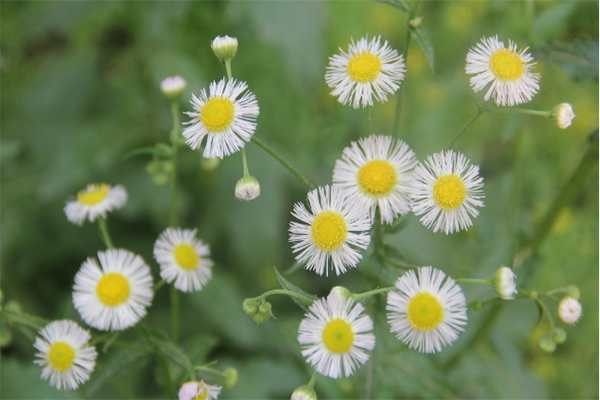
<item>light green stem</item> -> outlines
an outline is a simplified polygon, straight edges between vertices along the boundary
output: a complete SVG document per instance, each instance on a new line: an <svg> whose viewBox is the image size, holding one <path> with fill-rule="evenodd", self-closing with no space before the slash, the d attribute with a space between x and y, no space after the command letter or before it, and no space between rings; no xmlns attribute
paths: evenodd
<svg viewBox="0 0 600 400"><path fill-rule="evenodd" d="M392 290L397 289L393 286L391 287L381 288L358 294L354 294L351 296L354 300L359 301L365 299L367 299L374 295L388 292Z"/></svg>
<svg viewBox="0 0 600 400"><path fill-rule="evenodd" d="M179 136L181 128L179 106L177 100L171 100L171 110L173 123L173 127L170 135L172 151L171 152L171 160L172 166L170 186L170 227L177 227L177 207L176 196L177 192L176 188L177 182L177 159L179 143Z"/></svg>
<svg viewBox="0 0 600 400"><path fill-rule="evenodd" d="M371 120L372 106L367 106L366 108L367 126L367 135L371 135L372 133L372 125Z"/></svg>
<svg viewBox="0 0 600 400"><path fill-rule="evenodd" d="M490 107L484 110L493 113L508 113L525 114L547 118L550 118L552 114L552 111L545 111L526 109L516 108L510 107L502 108Z"/></svg>
<svg viewBox="0 0 600 400"><path fill-rule="evenodd" d="M250 175L247 163L247 158L245 150L245 148L242 148L241 150L243 166L243 176L245 177Z"/></svg>
<svg viewBox="0 0 600 400"><path fill-rule="evenodd" d="M314 371L311 377L311 378L306 386L310 389L313 390L316 379L317 373L315 372Z"/></svg>
<svg viewBox="0 0 600 400"><path fill-rule="evenodd" d="M227 60L225 60L224 65L225 63L226 72L228 80L231 80L232 78L232 74L231 59Z"/></svg>
<svg viewBox="0 0 600 400"><path fill-rule="evenodd" d="M452 147L459 139L470 127L486 110L485 107L478 107L477 112L461 129L455 137L450 141L446 147L448 149Z"/></svg>
<svg viewBox="0 0 600 400"><path fill-rule="evenodd" d="M311 190L312 190L316 187L295 168L288 162L265 143L253 136L251 140L269 154L283 166L289 170L299 181L305 185Z"/></svg>
<svg viewBox="0 0 600 400"><path fill-rule="evenodd" d="M108 230L106 221L103 217L99 216L97 219L98 221L101 237L108 249L110 249L114 248L113 242L112 241Z"/></svg>
<svg viewBox="0 0 600 400"><path fill-rule="evenodd" d="M490 281L486 279L477 279L463 278L454 279L456 283L468 283L477 284L490 285Z"/></svg>
<svg viewBox="0 0 600 400"><path fill-rule="evenodd" d="M281 294L290 296L295 297L301 299L309 304L313 302L313 299L310 298L302 295L298 293L283 289L275 289L266 292L259 296L254 299L262 300L271 295L277 294Z"/></svg>
<svg viewBox="0 0 600 400"><path fill-rule="evenodd" d="M176 344L178 340L179 329L178 331L179 323L179 293L177 289L173 286L170 287L171 309L171 330L172 342Z"/></svg>

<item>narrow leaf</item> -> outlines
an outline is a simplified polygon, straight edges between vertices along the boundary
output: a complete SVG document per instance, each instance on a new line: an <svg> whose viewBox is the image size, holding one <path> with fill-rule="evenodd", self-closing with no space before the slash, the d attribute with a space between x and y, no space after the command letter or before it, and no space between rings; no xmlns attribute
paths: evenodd
<svg viewBox="0 0 600 400"><path fill-rule="evenodd" d="M385 229L387 234L394 234L399 232L408 226L412 219L412 214L411 214L400 217L391 225L385 225Z"/></svg>
<svg viewBox="0 0 600 400"><path fill-rule="evenodd" d="M312 299L312 301L308 302L294 296L290 296L291 299L304 310L307 311L313 302L319 298L302 290L288 281L278 272L276 268L274 268L277 278L282 288L289 291L299 294L308 298Z"/></svg>
<svg viewBox="0 0 600 400"><path fill-rule="evenodd" d="M411 35L416 39L423 51L425 55L429 65L430 69L434 72L434 50L428 35L425 30L421 27L416 28L411 26L409 27Z"/></svg>
<svg viewBox="0 0 600 400"><path fill-rule="evenodd" d="M154 155L165 157L170 157L171 153L171 150L169 146L163 143L160 143L155 146L149 147L138 148L131 151L124 156L125 161L126 160L139 155L149 154Z"/></svg>
<svg viewBox="0 0 600 400"><path fill-rule="evenodd" d="M408 4L404 1L400 0L373 0L376 2L389 5L402 11L408 13L410 12L410 8Z"/></svg>

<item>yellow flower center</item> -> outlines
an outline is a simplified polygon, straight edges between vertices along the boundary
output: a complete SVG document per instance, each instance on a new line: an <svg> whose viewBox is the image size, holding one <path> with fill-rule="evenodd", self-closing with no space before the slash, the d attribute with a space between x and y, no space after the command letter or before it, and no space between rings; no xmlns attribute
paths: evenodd
<svg viewBox="0 0 600 400"><path fill-rule="evenodd" d="M130 292L130 286L128 280L121 273L107 273L99 281L96 290L97 296L103 304L110 306L116 306L121 304L129 298Z"/></svg>
<svg viewBox="0 0 600 400"><path fill-rule="evenodd" d="M360 189L368 195L380 197L387 195L392 192L398 180L397 172L393 166L388 161L382 160L372 160L363 165L358 172L358 181Z"/></svg>
<svg viewBox="0 0 600 400"><path fill-rule="evenodd" d="M466 186L460 177L454 174L441 175L434 184L433 189L433 197L438 206L444 210L451 210L460 207L466 197Z"/></svg>
<svg viewBox="0 0 600 400"><path fill-rule="evenodd" d="M344 242L347 235L347 228L346 223L342 215L333 211L326 211L320 213L314 218L311 229L311 236L316 246L321 249L327 251L332 251L336 249Z"/></svg>
<svg viewBox="0 0 600 400"><path fill-rule="evenodd" d="M210 97L205 103L200 111L200 119L203 125L211 132L219 132L224 130L229 127L234 117L235 110L233 102L227 98L223 97Z"/></svg>
<svg viewBox="0 0 600 400"><path fill-rule="evenodd" d="M348 63L347 69L351 79L355 81L364 82L369 82L376 78L379 74L382 67L382 63L379 57L367 51L362 51L351 57Z"/></svg>
<svg viewBox="0 0 600 400"><path fill-rule="evenodd" d="M411 298L407 306L407 318L413 328L422 331L429 331L434 329L443 321L444 315L444 310L442 305L438 299L430 293L424 292L420 292Z"/></svg>
<svg viewBox="0 0 600 400"><path fill-rule="evenodd" d="M195 397L191 400L206 400L208 395L208 390L205 389L207 388L202 387L200 393Z"/></svg>
<svg viewBox="0 0 600 400"><path fill-rule="evenodd" d="M94 205L99 203L105 199L110 189L110 186L106 184L93 184L88 186L88 188L82 190L77 193L77 198L80 203L87 205Z"/></svg>
<svg viewBox="0 0 600 400"><path fill-rule="evenodd" d="M341 319L336 319L329 322L325 327L322 335L324 344L328 350L334 353L344 353L348 351L353 344L354 334L349 323Z"/></svg>
<svg viewBox="0 0 600 400"><path fill-rule="evenodd" d="M507 49L501 49L494 52L491 57L489 63L491 70L498 79L504 81L512 81L518 79L524 74L525 68L525 64L519 54L513 50Z"/></svg>
<svg viewBox="0 0 600 400"><path fill-rule="evenodd" d="M176 263L182 268L186 270L193 270L197 268L200 258L195 249L192 245L183 243L176 246L174 250L174 255Z"/></svg>
<svg viewBox="0 0 600 400"><path fill-rule="evenodd" d="M48 361L55 371L61 372L65 371L72 367L75 357L75 352L72 346L64 342L54 342L51 346L48 355Z"/></svg>

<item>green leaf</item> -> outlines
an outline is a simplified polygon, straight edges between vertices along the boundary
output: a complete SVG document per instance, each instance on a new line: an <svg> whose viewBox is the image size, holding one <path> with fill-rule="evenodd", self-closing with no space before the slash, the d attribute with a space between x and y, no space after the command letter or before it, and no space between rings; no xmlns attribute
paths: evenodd
<svg viewBox="0 0 600 400"><path fill-rule="evenodd" d="M410 12L410 7L405 1L397 0L373 0L376 2L389 5L402 11L408 13Z"/></svg>
<svg viewBox="0 0 600 400"><path fill-rule="evenodd" d="M583 80L598 82L599 78L598 72L599 70L599 46L598 41L587 39L577 39L570 42L555 42L544 46L535 54L536 58L549 61L555 64L568 76L572 79L578 81L585 81Z"/></svg>
<svg viewBox="0 0 600 400"><path fill-rule="evenodd" d="M314 301L318 299L317 297L302 290L288 281L278 272L276 268L274 268L277 278L282 288L309 298L313 300L310 303L303 300L294 296L290 296L291 299L304 310L307 311Z"/></svg>
<svg viewBox="0 0 600 400"><path fill-rule="evenodd" d="M399 232L408 226L408 225L411 221L413 217L413 213L408 215L402 216L394 221L393 224L384 226L385 232L388 234L394 234Z"/></svg>
<svg viewBox="0 0 600 400"><path fill-rule="evenodd" d="M429 66L432 72L434 72L434 50L428 35L426 31L421 27L417 27L409 26L410 34L416 39L423 51L426 57Z"/></svg>
<svg viewBox="0 0 600 400"><path fill-rule="evenodd" d="M166 144L162 143L158 143L157 145L150 147L137 148L131 151L124 156L123 159L126 160L136 156L146 154L150 154L165 157L171 157L171 148Z"/></svg>
<svg viewBox="0 0 600 400"><path fill-rule="evenodd" d="M566 29L568 18L576 8L579 2L560 2L553 6L548 8L539 14L536 18L533 25L533 29L532 46L538 46L552 38L552 36L557 37Z"/></svg>

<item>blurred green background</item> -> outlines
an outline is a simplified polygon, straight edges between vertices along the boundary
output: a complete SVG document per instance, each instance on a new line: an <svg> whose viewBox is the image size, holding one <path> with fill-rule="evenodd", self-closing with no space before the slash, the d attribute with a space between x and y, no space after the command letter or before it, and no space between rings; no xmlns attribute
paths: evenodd
<svg viewBox="0 0 600 400"><path fill-rule="evenodd" d="M324 75L329 56L347 47L351 38L380 35L407 58L407 77L402 85L403 107L398 136L408 143L420 159L443 149L477 109L463 68L468 49L486 35L515 40L521 48L529 46L541 75L541 91L524 108L549 110L562 101L572 103L577 116L572 127L562 131L539 117L499 114L484 114L454 147L480 166L485 181L486 205L471 230L450 236L432 233L413 218L406 229L387 238L412 263L440 268L450 274L484 278L501 265L510 265L515 249L532 231L577 166L598 123L598 1L425 1L417 8L435 51L434 73L415 39L405 54L407 14L385 4L363 1L299 2L248 1L190 2L1 2L1 263L3 302L16 301L24 311L49 319L79 318L70 301L73 278L84 259L104 248L94 224L80 227L68 223L62 210L66 200L91 182L125 185L131 198L123 210L111 214L108 221L115 244L142 255L158 278L158 267L152 257L152 244L168 223L168 186L156 186L145 169L150 157L123 158L130 150L167 141L171 123L168 103L158 88L163 78L181 74L189 83L181 102L182 110L190 110L189 96L226 74L209 47L216 35L236 36L241 44L233 65L233 76L248 83L261 108L256 136L272 146L319 186L330 182L335 161L350 141L366 135L366 112L338 104L325 85ZM377 398L598 398L598 170L596 166L573 203L562 211L538 257L518 270L520 284L542 291L569 284L579 285L585 315L577 325L565 327L569 339L552 354L540 352L535 340L548 329L546 320L536 328L538 317L533 301L515 300L499 308L470 312L468 328L458 341L438 355L425 355L407 349L389 333L383 312L385 297L369 301L369 311L376 323L377 346L371 362L350 379L318 378L316 388L320 398L363 398L366 392ZM293 389L307 382L312 372L301 356L296 334L303 313L286 298L271 298L276 319L257 326L241 309L241 300L278 286L272 267L284 271L294 263L287 233L292 205L306 198L306 189L262 150L248 143L249 170L261 183L262 195L256 200L245 204L234 200L234 183L243 175L240 155L226 157L215 170L203 168L200 153L183 148L180 161L179 212L182 228L198 227L200 238L210 244L215 263L213 280L200 293L181 295L182 348L199 363L218 360L217 368L232 366L239 370L239 384L222 392L221 398L289 398ZM1 378L2 398L169 398L156 361L116 347L100 355L93 377L76 392L59 392L39 378L40 370L33 362L32 338L4 323ZM323 277L301 270L287 276L290 281L313 294L324 295L336 284L357 292L392 283L402 271L373 276L374 263L367 256L357 269L339 277ZM159 331L169 324L168 289L159 291L144 323ZM391 134L396 99L373 108L373 133ZM464 285L468 300L494 298L489 289ZM474 336L490 313L497 315L481 335ZM137 340L136 330L128 330L122 340Z"/></svg>

